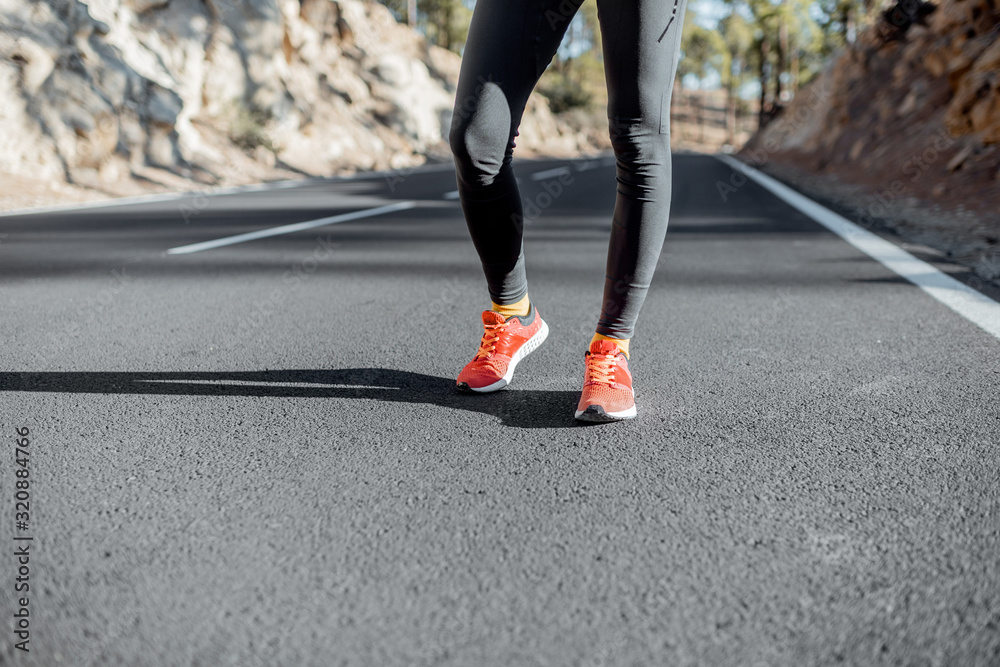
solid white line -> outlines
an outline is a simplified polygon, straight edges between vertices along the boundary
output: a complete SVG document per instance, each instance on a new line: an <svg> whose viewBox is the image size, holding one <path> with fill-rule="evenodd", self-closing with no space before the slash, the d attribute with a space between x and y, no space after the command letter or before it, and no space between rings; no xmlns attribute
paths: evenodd
<svg viewBox="0 0 1000 667"><path fill-rule="evenodd" d="M725 155L715 155L719 160L753 180L816 221L861 251L920 288L932 297L1000 340L1000 304L940 271L935 267L913 256L904 250L842 217L767 175L732 157Z"/></svg>
<svg viewBox="0 0 1000 667"><path fill-rule="evenodd" d="M443 194L442 197L447 200L455 200L459 199L459 191L451 191Z"/></svg>
<svg viewBox="0 0 1000 667"><path fill-rule="evenodd" d="M531 179L537 181L560 176L570 172L569 168L565 166L544 171L534 173L531 175Z"/></svg>
<svg viewBox="0 0 1000 667"><path fill-rule="evenodd" d="M365 218L411 208L417 204L414 200L379 207L352 212L315 220L302 222L246 233L209 241L173 248L165 251L169 254L187 254L248 241L280 235L357 219Z"/></svg>

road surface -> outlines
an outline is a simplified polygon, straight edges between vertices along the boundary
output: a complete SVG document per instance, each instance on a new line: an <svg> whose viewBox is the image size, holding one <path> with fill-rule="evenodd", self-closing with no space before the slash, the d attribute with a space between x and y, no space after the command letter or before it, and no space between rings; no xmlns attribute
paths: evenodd
<svg viewBox="0 0 1000 667"><path fill-rule="evenodd" d="M517 170L530 206L525 235L530 292L551 330L548 341L521 364L510 389L485 397L454 393L454 377L477 348L488 293L454 193L454 171L444 167L343 180L311 180L259 189L0 218L0 421L3 425L2 495L3 662L16 665L995 665L1000 663L1000 342L750 180L722 197L732 169L711 156L677 155L671 229L631 347L639 419L589 427L573 421L585 351L598 315L615 183L612 161L521 162ZM30 654L15 649L16 575L15 536L30 536ZM29 428L30 522L15 529L15 428ZM309 222L248 240L214 241Z"/></svg>

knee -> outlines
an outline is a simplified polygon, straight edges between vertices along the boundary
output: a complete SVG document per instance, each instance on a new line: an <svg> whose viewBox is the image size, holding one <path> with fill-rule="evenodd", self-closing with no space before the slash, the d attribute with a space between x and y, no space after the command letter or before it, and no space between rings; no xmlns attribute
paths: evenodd
<svg viewBox="0 0 1000 667"><path fill-rule="evenodd" d="M488 186L497 178L505 161L510 160L511 134L510 111L503 93L497 88L491 93L487 87L465 105L456 104L449 134L449 143L454 156L459 178L471 186Z"/></svg>
<svg viewBox="0 0 1000 667"><path fill-rule="evenodd" d="M618 178L621 190L625 193L646 199L656 194L661 179L670 179L670 154L669 133L662 130L658 117L654 119L612 119L610 123L611 141L618 165Z"/></svg>
<svg viewBox="0 0 1000 667"><path fill-rule="evenodd" d="M466 184L472 186L486 186L492 184L500 173L505 157L508 127L501 128L480 117L460 119L456 116L450 130L449 141L455 160L458 176Z"/></svg>
<svg viewBox="0 0 1000 667"><path fill-rule="evenodd" d="M661 161L665 154L669 156L669 125L662 125L659 118L614 118L609 121L611 143L619 162L629 165L638 165Z"/></svg>
<svg viewBox="0 0 1000 667"><path fill-rule="evenodd" d="M455 161L459 176L469 176L486 165L489 160L484 160L484 152L481 142L477 141L476 132L470 119L461 118L456 114L453 119L449 135L449 142Z"/></svg>

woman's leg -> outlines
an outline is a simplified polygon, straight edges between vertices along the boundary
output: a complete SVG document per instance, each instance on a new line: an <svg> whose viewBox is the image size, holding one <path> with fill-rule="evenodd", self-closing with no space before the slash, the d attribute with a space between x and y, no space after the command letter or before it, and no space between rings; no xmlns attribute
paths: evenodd
<svg viewBox="0 0 1000 667"><path fill-rule="evenodd" d="M514 140L529 95L560 44L566 29L583 0L477 0L462 62L449 141L455 156L459 194L471 236L482 262L492 301L496 304L515 304L528 294L522 247L523 217L522 203L511 165Z"/></svg>
<svg viewBox="0 0 1000 667"><path fill-rule="evenodd" d="M627 340L631 337L661 251L667 227L671 193L671 159L669 137L669 118L671 93L677 68L686 0L597 0L603 41L605 70L609 96L608 113L611 138L617 162L617 197L609 246L602 309L596 332L608 337Z"/></svg>
<svg viewBox="0 0 1000 667"><path fill-rule="evenodd" d="M462 63L450 139L456 163L459 194L471 235L481 260L494 306L483 314L484 333L477 353L458 375L456 385L459 390L486 393L507 387L519 362L546 339L548 328L528 299L522 246L523 216L520 194L511 167L514 140L528 97L558 47L568 25L583 0L477 0Z"/></svg>
<svg viewBox="0 0 1000 667"><path fill-rule="evenodd" d="M637 416L628 359L628 344L660 254L668 222L671 187L671 161L669 139L670 97L677 66L686 0L598 0L609 99L608 112L612 143L617 161L617 196L608 251L602 312L587 354L584 385L575 415L581 421L608 422Z"/></svg>

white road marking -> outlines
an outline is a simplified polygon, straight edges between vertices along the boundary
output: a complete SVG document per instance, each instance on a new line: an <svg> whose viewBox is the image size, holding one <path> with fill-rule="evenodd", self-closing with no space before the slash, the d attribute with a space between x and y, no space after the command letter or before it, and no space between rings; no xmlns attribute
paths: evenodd
<svg viewBox="0 0 1000 667"><path fill-rule="evenodd" d="M602 161L598 159L588 160L588 161L575 164L575 171L580 172L587 171L593 169L599 168L603 166Z"/></svg>
<svg viewBox="0 0 1000 667"><path fill-rule="evenodd" d="M920 288L932 297L1000 340L1000 304L940 271L935 267L913 256L904 250L842 217L771 177L728 155L715 155L719 160L753 180L816 221L861 251Z"/></svg>
<svg viewBox="0 0 1000 667"><path fill-rule="evenodd" d="M291 233L357 219L370 217L412 208L416 205L416 201L406 201L394 204L337 215L310 221L300 222L223 238L174 248L167 250L167 254L187 254L235 244L258 239Z"/></svg>
<svg viewBox="0 0 1000 667"><path fill-rule="evenodd" d="M570 168L565 166L544 171L534 173L531 175L531 179L537 181L543 180L556 177L570 173Z"/></svg>
<svg viewBox="0 0 1000 667"><path fill-rule="evenodd" d="M443 194L442 197L447 200L458 200L460 195L459 196L459 191L451 191Z"/></svg>

